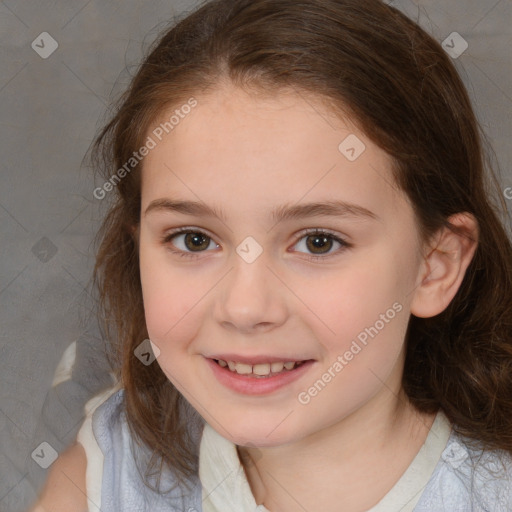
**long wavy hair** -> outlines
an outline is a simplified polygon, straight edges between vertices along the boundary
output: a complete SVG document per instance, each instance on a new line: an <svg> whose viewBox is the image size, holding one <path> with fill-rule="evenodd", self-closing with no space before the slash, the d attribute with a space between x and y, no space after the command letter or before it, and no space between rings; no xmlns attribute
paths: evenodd
<svg viewBox="0 0 512 512"><path fill-rule="evenodd" d="M432 413L442 409L458 432L490 449L512 450L512 247L500 216L507 209L484 148L485 137L477 122L466 89L449 57L435 40L401 12L377 0L216 0L205 3L173 24L151 47L128 88L115 105L115 112L92 144L93 164L104 180L110 180L145 142L150 129L165 109L185 104L189 98L214 90L223 79L242 87L276 94L287 88L325 100L334 110L355 120L364 134L393 158L395 183L411 200L423 241L444 226L451 227L447 218L460 211L473 214L479 225L479 245L457 294L444 312L432 318L410 317L406 340L406 357L402 387L417 410ZM110 208L101 227L94 277L99 290L102 320L113 350L111 362L125 389L126 414L132 432L153 454L145 474L158 473L165 465L174 471L180 483L185 481L198 470L198 452L191 441L182 410L184 399L156 363L145 367L134 354L134 349L147 337L139 272L138 247L132 229L139 223L141 199L141 173L145 164L143 158L109 188Z"/></svg>

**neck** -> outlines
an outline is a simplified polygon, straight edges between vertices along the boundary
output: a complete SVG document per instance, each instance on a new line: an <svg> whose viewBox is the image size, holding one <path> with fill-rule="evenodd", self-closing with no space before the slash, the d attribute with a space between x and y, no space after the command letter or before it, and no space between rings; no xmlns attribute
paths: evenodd
<svg viewBox="0 0 512 512"><path fill-rule="evenodd" d="M335 424L296 442L271 448L258 448L258 457L251 457L252 448L239 448L248 480L257 503L262 504L272 512L277 511L308 510L339 511L341 505L344 512L359 512L370 508L377 504L399 479L411 463L425 441L436 415L418 414L401 390L396 396L387 388L383 388L380 393L364 406Z"/></svg>

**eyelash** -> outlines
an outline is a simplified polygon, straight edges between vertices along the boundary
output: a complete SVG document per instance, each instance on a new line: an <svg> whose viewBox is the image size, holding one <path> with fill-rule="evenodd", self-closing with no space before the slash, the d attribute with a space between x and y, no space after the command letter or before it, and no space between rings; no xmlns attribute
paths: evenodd
<svg viewBox="0 0 512 512"><path fill-rule="evenodd" d="M332 256L335 256L347 249L348 249L354 246L336 235L336 234L325 229L314 228L303 231L299 234L297 239L294 244L295 245L305 237L313 235L325 235L332 240L339 243L341 246L336 252L325 255L307 255L308 259L313 261L324 260ZM187 227L181 227L183 228L178 228L164 235L161 241L163 245L168 245L172 239L181 234L198 234L203 235L212 241L214 240L206 233L198 229ZM179 250L175 250L168 247L169 251L181 257L193 259L200 257L200 253L206 251L199 251L196 253Z"/></svg>

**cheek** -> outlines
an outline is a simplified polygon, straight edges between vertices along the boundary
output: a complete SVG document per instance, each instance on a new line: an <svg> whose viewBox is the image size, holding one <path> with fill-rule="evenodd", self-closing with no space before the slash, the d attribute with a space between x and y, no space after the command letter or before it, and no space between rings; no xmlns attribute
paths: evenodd
<svg viewBox="0 0 512 512"><path fill-rule="evenodd" d="M409 315L403 292L407 287L399 278L399 271L383 264L381 259L379 266L370 267L363 265L360 270L353 266L351 271L337 280L329 299L318 292L310 299L315 301L323 323L328 324L330 330L322 329L325 334L317 338L324 348L324 356L317 371L301 390L302 394L297 397L300 407L304 407L314 423L333 423L360 407L381 390L384 384L398 370Z"/></svg>
<svg viewBox="0 0 512 512"><path fill-rule="evenodd" d="M194 307L200 299L201 290L190 281L187 271L180 271L170 265L166 253L159 248L145 247L141 245L140 256L140 273L146 323L150 339L157 344L160 350L169 349L165 345L167 339L182 339L186 334L186 330L198 323L193 321L198 310Z"/></svg>
<svg viewBox="0 0 512 512"><path fill-rule="evenodd" d="M325 390L319 393L315 386L315 379L311 382L313 395L304 390L308 396L315 396L313 407L320 413L332 400L343 405L340 410L349 410L376 393L394 370L401 355L409 318L410 285L412 273L408 274L406 262L400 261L390 249L382 248L348 265L346 272L342 271L329 283L322 284L309 298L315 305L323 324L327 324L329 331L322 327L323 336L317 337L324 349L324 356L315 378L328 383ZM317 388L323 389L321 382Z"/></svg>
<svg viewBox="0 0 512 512"><path fill-rule="evenodd" d="M332 348L343 349L345 344L363 332L362 339L366 330L376 324L379 331L388 330L394 324L402 322L406 307L404 303L405 292L409 287L402 281L399 270L381 259L371 258L370 261L360 261L314 285L307 294L307 303L326 327L324 341ZM402 310L399 314L398 309Z"/></svg>

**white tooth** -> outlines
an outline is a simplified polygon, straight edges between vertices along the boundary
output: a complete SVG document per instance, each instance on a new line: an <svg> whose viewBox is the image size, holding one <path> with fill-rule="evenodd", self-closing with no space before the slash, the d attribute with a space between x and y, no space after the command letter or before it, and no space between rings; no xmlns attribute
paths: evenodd
<svg viewBox="0 0 512 512"><path fill-rule="evenodd" d="M235 371L236 363L232 361L227 361L229 368L231 371Z"/></svg>
<svg viewBox="0 0 512 512"><path fill-rule="evenodd" d="M286 370L290 370L295 366L295 362L285 362L284 364L284 368L288 369Z"/></svg>
<svg viewBox="0 0 512 512"><path fill-rule="evenodd" d="M269 374L271 369L271 365L269 363L265 363L263 364L257 364L253 366L253 370L252 370L254 374L263 376Z"/></svg>
<svg viewBox="0 0 512 512"><path fill-rule="evenodd" d="M222 360L218 360L218 364L222 367L225 367L229 364L226 361Z"/></svg>
<svg viewBox="0 0 512 512"><path fill-rule="evenodd" d="M282 362L275 362L270 365L272 373L277 373L282 371L284 367L284 363Z"/></svg>
<svg viewBox="0 0 512 512"><path fill-rule="evenodd" d="M235 366L235 369L238 374L248 374L252 373L252 365L245 364L243 363L239 363L237 362Z"/></svg>

